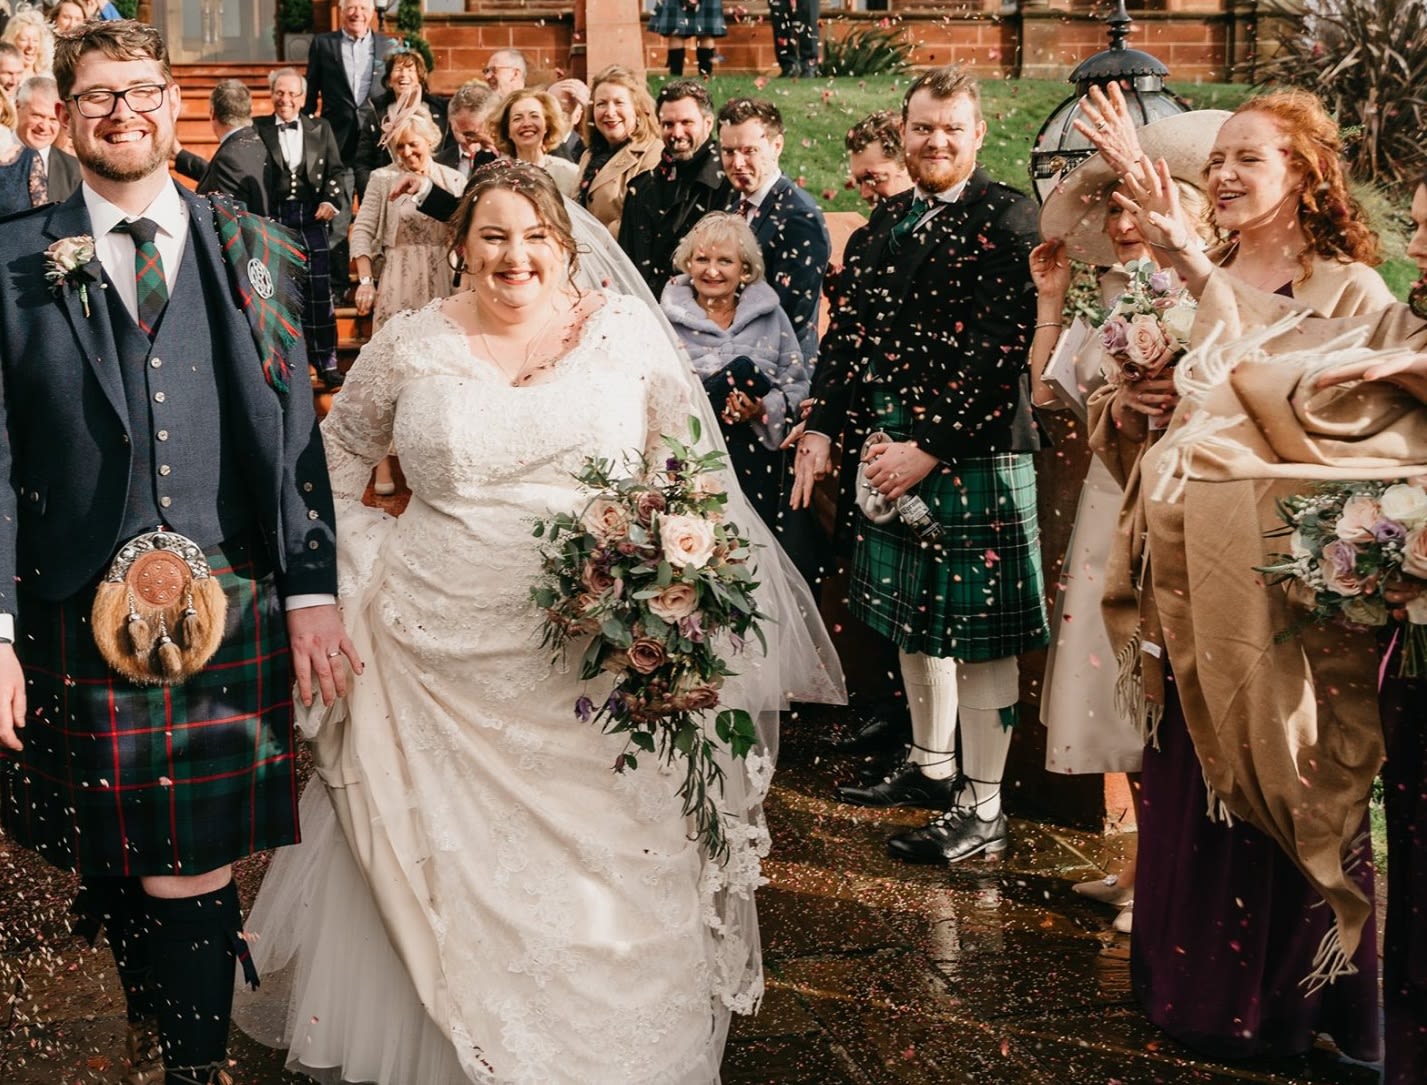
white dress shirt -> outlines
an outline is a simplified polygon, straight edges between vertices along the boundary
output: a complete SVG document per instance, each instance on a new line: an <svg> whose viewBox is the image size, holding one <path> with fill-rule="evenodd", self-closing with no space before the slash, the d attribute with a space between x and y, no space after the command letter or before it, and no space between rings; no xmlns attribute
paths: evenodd
<svg viewBox="0 0 1427 1085"><path fill-rule="evenodd" d="M361 106L366 100L369 94L373 70L374 35L369 31L360 39L354 38L343 30L342 35L342 61L357 105Z"/></svg>
<svg viewBox="0 0 1427 1085"><path fill-rule="evenodd" d="M302 165L304 149L303 130L299 118L293 118L298 127L290 129L286 129L282 126L286 123L277 118L279 146L283 156L285 165L290 172L294 172Z"/></svg>
<svg viewBox="0 0 1427 1085"><path fill-rule="evenodd" d="M135 272L135 241L128 233L114 231L115 225L144 217L154 222L158 228L155 241L163 267L164 276L171 296L188 237L189 213L174 184L165 185L152 202L139 215L132 215L109 202L84 183L81 187L95 241L96 255L128 313L137 323L138 317Z"/></svg>

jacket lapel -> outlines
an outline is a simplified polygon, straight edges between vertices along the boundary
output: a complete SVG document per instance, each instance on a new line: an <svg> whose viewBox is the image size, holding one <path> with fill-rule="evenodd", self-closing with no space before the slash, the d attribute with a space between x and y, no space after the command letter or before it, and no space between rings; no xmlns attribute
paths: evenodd
<svg viewBox="0 0 1427 1085"><path fill-rule="evenodd" d="M318 195L318 203L326 199L324 188L325 172L319 165L321 147L318 127L314 120L302 114L299 119L303 139L303 159L304 167L309 184Z"/></svg>
<svg viewBox="0 0 1427 1085"><path fill-rule="evenodd" d="M100 293L101 285L96 283L88 286L88 314L79 290L65 285L58 293L57 302L64 311L87 362L93 371L112 407L121 418L127 419L127 409L119 366L119 356L105 301ZM81 189L77 189L66 201L53 207L44 229L45 235L53 240L70 237L91 235L92 229Z"/></svg>

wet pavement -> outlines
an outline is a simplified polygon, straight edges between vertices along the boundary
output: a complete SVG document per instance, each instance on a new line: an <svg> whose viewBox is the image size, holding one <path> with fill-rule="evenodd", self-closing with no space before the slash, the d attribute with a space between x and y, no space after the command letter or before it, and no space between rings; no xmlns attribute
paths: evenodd
<svg viewBox="0 0 1427 1085"><path fill-rule="evenodd" d="M1106 836L1021 820L1013 821L1013 847L1004 859L951 868L907 867L884 856L883 842L888 833L923 822L921 811L866 811L830 801L831 784L848 776L849 760L829 756L818 738L834 725L835 716L795 721L786 728L783 755L768 811L775 845L759 900L769 989L760 1014L736 1021L726 1056L724 1080L731 1085L933 1085L1156 1085L1160 1083L1242 1083L1369 1085L1379 1078L1375 1070L1341 1062L1324 1049L1298 1059L1230 1065L1201 1061L1160 1034L1138 1014L1128 986L1128 938L1109 929L1114 912L1073 895L1070 885L1117 866L1132 836ZM72 1085L121 1079L122 1003L107 950L91 950L67 935L64 919L72 881L0 842L0 1085ZM281 1069L281 1056L234 1034L237 1085L307 1081ZM239 878L247 902L264 864L244 863Z"/></svg>

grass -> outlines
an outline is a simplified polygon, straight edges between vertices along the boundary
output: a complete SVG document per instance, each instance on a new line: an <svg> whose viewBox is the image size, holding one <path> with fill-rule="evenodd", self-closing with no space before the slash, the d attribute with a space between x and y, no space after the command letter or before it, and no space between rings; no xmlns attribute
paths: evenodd
<svg viewBox="0 0 1427 1085"><path fill-rule="evenodd" d="M826 211L866 211L857 193L848 184L844 137L851 125L876 109L899 108L903 95L916 73L898 75L794 80L737 75L715 75L708 85L716 105L739 95L770 98L783 112L788 134L782 161L784 171L799 182ZM1061 80L988 80L982 83L983 109L989 131L980 155L981 163L994 178L1029 193L1029 154L1038 130L1058 104L1072 93L1073 88ZM1371 220L1383 236L1390 259L1380 269L1391 288L1402 299L1418 274L1414 265L1403 257L1405 209L1373 194L1366 200ZM1171 88L1197 108L1232 109L1253 93L1250 87L1240 84L1174 84ZM657 93L665 78L650 77L651 90Z"/></svg>

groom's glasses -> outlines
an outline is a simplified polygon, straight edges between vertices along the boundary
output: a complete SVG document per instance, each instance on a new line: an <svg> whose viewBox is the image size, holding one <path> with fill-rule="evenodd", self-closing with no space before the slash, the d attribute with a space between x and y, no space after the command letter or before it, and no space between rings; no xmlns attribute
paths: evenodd
<svg viewBox="0 0 1427 1085"><path fill-rule="evenodd" d="M157 110L164 100L168 84L139 84L120 91L106 90L94 90L72 95L70 99L83 117L90 119L106 118L112 114L122 99L134 113L148 113Z"/></svg>

